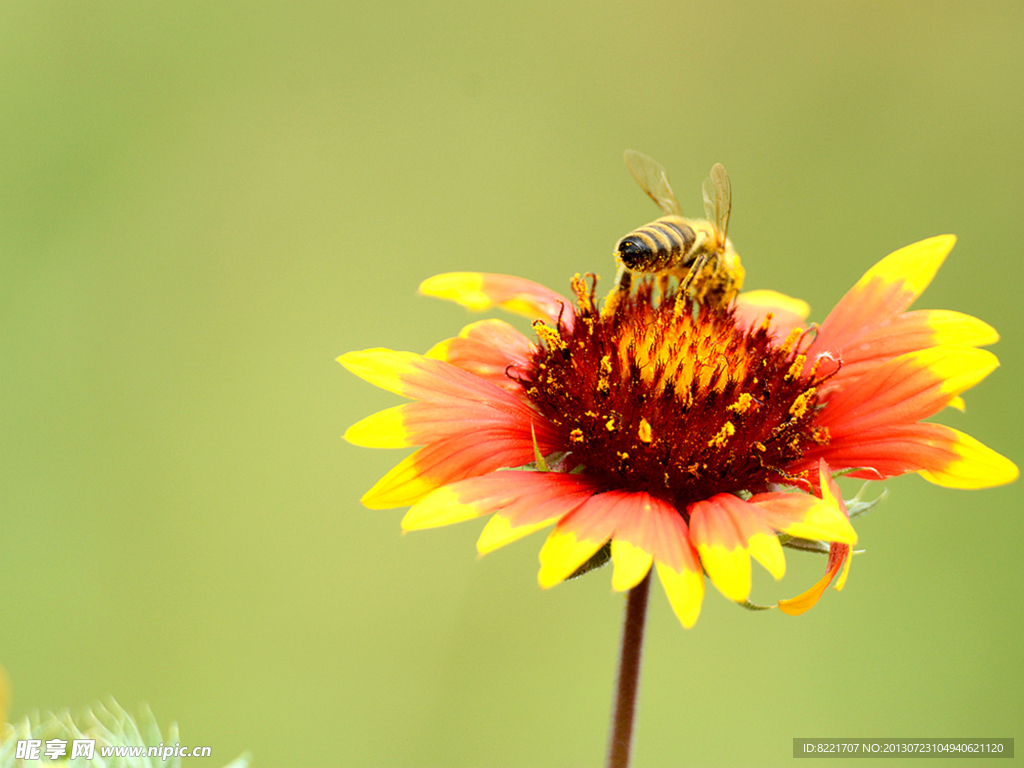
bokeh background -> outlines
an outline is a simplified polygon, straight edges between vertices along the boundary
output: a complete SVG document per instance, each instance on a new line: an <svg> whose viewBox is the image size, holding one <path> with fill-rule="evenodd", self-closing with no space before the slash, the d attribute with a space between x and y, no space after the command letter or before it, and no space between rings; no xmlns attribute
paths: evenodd
<svg viewBox="0 0 1024 768"><path fill-rule="evenodd" d="M1001 330L1000 369L967 395L968 411L939 417L1021 462L1021 210L1024 169L1024 6L1017 3L793 2L375 3L3 2L0 11L0 661L12 680L11 718L38 708L79 707L110 693L129 709L148 701L161 722L179 721L184 743L211 745L218 766L250 748L257 766L584 766L602 762L623 600L611 592L608 570L544 592L535 582L540 535L478 560L473 546L482 522L401 537L401 511L366 511L357 499L402 453L354 448L340 438L349 423L399 400L354 378L333 360L347 350L376 346L423 351L473 319L462 308L415 295L422 278L451 269L515 273L564 291L574 271L613 275L612 244L659 213L624 169L623 148L643 150L667 166L685 211L700 213L700 183L717 160L733 177L732 238L747 267L747 288L769 287L808 299L818 321L868 267L890 251L933 234L956 232L960 242L919 305L980 315ZM792 737L1024 736L1021 485L975 492L937 489L913 475L884 483L890 498L858 525L865 553L855 560L847 588L801 618L744 612L710 589L697 627L683 631L656 585L652 595L635 757L637 766L790 765ZM767 602L802 591L823 572L822 559L791 553L785 581L756 580L754 599Z"/></svg>

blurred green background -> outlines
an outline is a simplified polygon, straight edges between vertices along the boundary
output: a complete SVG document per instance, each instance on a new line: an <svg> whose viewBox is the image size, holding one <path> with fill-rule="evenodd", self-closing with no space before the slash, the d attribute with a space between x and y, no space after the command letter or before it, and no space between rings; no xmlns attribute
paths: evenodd
<svg viewBox="0 0 1024 768"><path fill-rule="evenodd" d="M399 400L354 378L333 360L347 350L376 346L422 351L473 319L462 308L415 295L422 278L451 269L516 273L563 291L577 270L613 276L612 244L659 213L625 171L621 151L638 148L666 165L686 212L700 213L700 183L716 160L728 167L735 189L731 236L747 267L747 288L774 288L810 300L818 321L868 267L891 250L937 233L956 232L960 243L918 306L956 309L982 317L1001 330L1000 369L940 419L1022 461L1021 205L1024 168L1024 5L1017 3L774 2L770 3L384 3L3 2L0 13L0 660L13 682L12 716L114 696L129 709L148 700L160 722L179 721L184 743L210 745L218 765L251 748L257 766L582 766L602 763L623 600L611 592L608 570L544 593L535 583L540 534L479 560L473 545L483 522L400 537L401 511L366 511L357 498L402 455L352 447L340 438L349 423ZM792 737L1024 736L1021 484L977 493L939 489L914 476L885 482L891 497L858 525L863 548L846 587L801 618L743 612L710 588L697 627L683 631L657 586L651 602L635 765L790 765ZM785 581L756 580L754 599L768 602L803 591L824 571L823 559L791 553Z"/></svg>

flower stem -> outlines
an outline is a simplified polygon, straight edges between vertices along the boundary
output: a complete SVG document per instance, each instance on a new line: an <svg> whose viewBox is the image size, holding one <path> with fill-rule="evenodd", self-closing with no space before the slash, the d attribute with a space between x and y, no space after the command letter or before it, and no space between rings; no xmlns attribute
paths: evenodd
<svg viewBox="0 0 1024 768"><path fill-rule="evenodd" d="M621 645L616 696L611 725L606 768L629 768L632 738L638 689L644 629L651 577L649 571L644 579L628 593Z"/></svg>

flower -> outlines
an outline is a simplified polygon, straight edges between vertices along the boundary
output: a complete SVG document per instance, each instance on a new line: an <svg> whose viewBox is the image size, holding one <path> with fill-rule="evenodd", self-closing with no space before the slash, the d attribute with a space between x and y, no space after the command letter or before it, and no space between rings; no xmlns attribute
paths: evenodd
<svg viewBox="0 0 1024 768"><path fill-rule="evenodd" d="M842 567L841 588L856 535L831 473L876 480L914 471L942 487L979 488L1010 482L1019 474L1015 464L956 429L920 421L947 406L962 407L960 395L997 367L996 356L978 347L997 341L995 329L973 317L945 310L905 311L927 286L956 240L943 235L900 249L877 264L842 299L819 328L804 328L807 304L766 290L741 294L732 305L693 304L656 289L649 278L603 313L595 299L596 281L572 280L576 303L523 278L477 273L448 273L425 280L420 291L477 310L498 306L534 319L536 342L497 318L475 322L422 355L379 348L348 353L338 361L357 376L413 401L372 415L349 428L345 439L365 447L420 447L377 482L361 500L369 508L411 507L401 523L405 530L429 528L491 515L476 545L482 554L554 524L540 551L539 584L548 588L611 556L613 589L628 590L655 568L674 612L686 628L695 624L703 601L705 576L729 599L745 603L751 592L751 557L778 579L786 570L781 542L811 539L829 543L827 576L807 593L779 604L785 613L801 613L814 603Z"/></svg>

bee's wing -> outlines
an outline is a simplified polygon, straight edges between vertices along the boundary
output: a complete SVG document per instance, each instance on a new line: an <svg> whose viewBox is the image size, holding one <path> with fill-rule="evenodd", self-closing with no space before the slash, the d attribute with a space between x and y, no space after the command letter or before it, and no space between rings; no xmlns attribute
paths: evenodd
<svg viewBox="0 0 1024 768"><path fill-rule="evenodd" d="M681 208L670 186L665 168L651 158L641 153L626 149L625 158L628 169L641 187L652 199L665 214L682 216Z"/></svg>
<svg viewBox="0 0 1024 768"><path fill-rule="evenodd" d="M709 221L713 221L723 237L727 235L729 217L731 210L731 184L727 173L721 164L716 163L711 170L709 178L704 181L702 188L706 217Z"/></svg>

